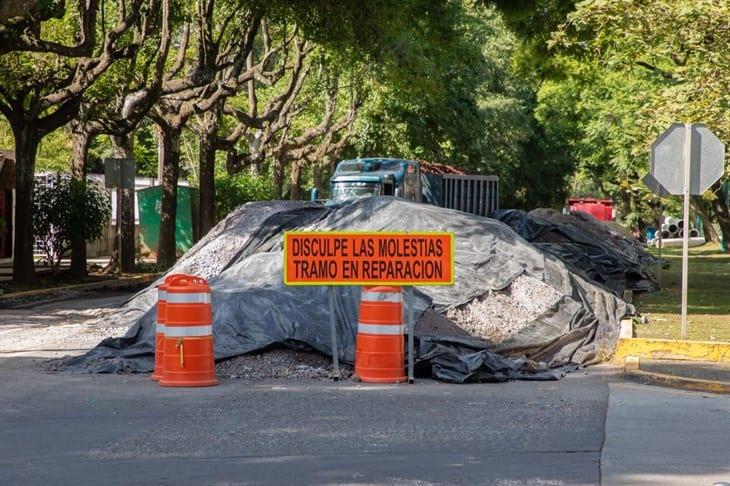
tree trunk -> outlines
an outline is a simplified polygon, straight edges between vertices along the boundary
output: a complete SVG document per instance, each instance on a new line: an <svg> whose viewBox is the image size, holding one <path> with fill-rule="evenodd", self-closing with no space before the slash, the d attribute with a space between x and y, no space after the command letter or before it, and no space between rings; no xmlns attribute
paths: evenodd
<svg viewBox="0 0 730 486"><path fill-rule="evenodd" d="M215 112L210 112L205 115L199 138L199 195L200 199L199 204L198 220L199 228L198 237L201 238L206 235L215 223L214 201L215 191L215 183L214 179L216 147L216 138L220 119Z"/></svg>
<svg viewBox="0 0 730 486"><path fill-rule="evenodd" d="M709 216L703 210L698 213L702 222L703 230L704 237L707 242L713 242L718 243L720 242L720 238L715 229Z"/></svg>
<svg viewBox="0 0 730 486"><path fill-rule="evenodd" d="M135 229L134 200L134 196L135 188L130 188L118 189L118 193L120 198L121 215L118 215L118 224L121 224L121 230L120 273L133 273L135 269L136 246ZM112 137L113 142L118 156L122 158L134 160L133 145L134 136L131 133L123 136L116 136Z"/></svg>
<svg viewBox="0 0 730 486"><path fill-rule="evenodd" d="M719 238L712 224L710 216L708 212L712 210L708 203L703 201L700 196L692 196L690 201L693 212L702 220L703 235L706 241L719 243Z"/></svg>
<svg viewBox="0 0 730 486"><path fill-rule="evenodd" d="M162 181L162 196L157 259L158 266L164 269L171 267L176 262L176 241L175 236L178 180L180 171L180 142L181 128L166 126L161 126L162 159L160 162L163 168Z"/></svg>
<svg viewBox="0 0 730 486"><path fill-rule="evenodd" d="M40 134L29 124L19 121L12 124L15 147L16 202L15 217L15 228L13 266L13 282L17 284L28 285L36 282L33 254L34 235L32 222L33 218L33 194L35 161L40 140Z"/></svg>
<svg viewBox="0 0 730 486"><path fill-rule="evenodd" d="M300 192L301 172L303 165L301 162L297 161L291 165L290 178L290 200L299 200L301 197Z"/></svg>
<svg viewBox="0 0 730 486"><path fill-rule="evenodd" d="M283 197L284 175L284 166L279 160L275 159L272 163L272 167L274 183L275 190L277 198L281 199Z"/></svg>
<svg viewBox="0 0 730 486"><path fill-rule="evenodd" d="M322 197L326 194L329 194L329 181L334 171L336 163L334 158L330 157L326 163L320 164L314 167L313 173L314 177L314 185L320 192L320 197Z"/></svg>
<svg viewBox="0 0 730 486"><path fill-rule="evenodd" d="M92 138L89 133L85 130L82 123L78 121L71 122L72 134L72 150L71 171L74 179L83 181L86 177L86 166L89 148ZM87 261L86 242L82 235L74 233L72 237L71 246L71 253L70 276L76 279L82 279L88 276L87 265Z"/></svg>
<svg viewBox="0 0 730 486"><path fill-rule="evenodd" d="M726 200L722 196L721 192L716 199L712 203L714 212L722 233L723 241L728 245L730 245L730 209Z"/></svg>

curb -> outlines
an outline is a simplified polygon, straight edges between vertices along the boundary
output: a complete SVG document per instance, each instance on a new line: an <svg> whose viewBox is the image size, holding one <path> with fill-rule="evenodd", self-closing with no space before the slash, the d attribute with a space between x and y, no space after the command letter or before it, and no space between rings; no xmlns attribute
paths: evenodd
<svg viewBox="0 0 730 486"><path fill-rule="evenodd" d="M619 366L624 366L627 356L633 356L638 358L700 360L719 362L730 362L730 342L689 341L633 338L627 338L621 337L614 354L613 362Z"/></svg>
<svg viewBox="0 0 730 486"><path fill-rule="evenodd" d="M85 292L101 290L112 290L134 288L147 285L158 279L162 274L158 273L154 273L116 279L102 280L102 281L78 284L26 291L0 296L0 308L22 308L28 306L34 306L39 304L65 300L76 297Z"/></svg>
<svg viewBox="0 0 730 486"><path fill-rule="evenodd" d="M648 372L637 369L630 368L627 361L627 367L624 373L626 379L643 384L670 387L676 389L723 394L730 394L730 383L718 381L697 379L659 373Z"/></svg>
<svg viewBox="0 0 730 486"><path fill-rule="evenodd" d="M623 339L629 339L634 337L634 326L632 318L625 318L620 321L620 332L619 337Z"/></svg>

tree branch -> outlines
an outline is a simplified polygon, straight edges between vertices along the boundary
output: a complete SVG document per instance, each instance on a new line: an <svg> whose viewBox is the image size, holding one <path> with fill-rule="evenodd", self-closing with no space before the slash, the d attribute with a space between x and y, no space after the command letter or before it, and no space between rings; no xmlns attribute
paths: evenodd
<svg viewBox="0 0 730 486"><path fill-rule="evenodd" d="M35 107L35 116L39 115L51 106L62 103L74 97L78 97L87 88L111 65L115 58L116 43L139 16L141 0L133 0L129 15L121 18L116 27L107 33L104 43L102 55L98 58L79 61L74 79L70 84L61 89L44 96ZM121 2L120 12L126 9L125 2Z"/></svg>
<svg viewBox="0 0 730 486"><path fill-rule="evenodd" d="M661 75L664 78L670 80L676 80L673 74L659 68L646 62L642 61L636 61L637 65L644 68Z"/></svg>

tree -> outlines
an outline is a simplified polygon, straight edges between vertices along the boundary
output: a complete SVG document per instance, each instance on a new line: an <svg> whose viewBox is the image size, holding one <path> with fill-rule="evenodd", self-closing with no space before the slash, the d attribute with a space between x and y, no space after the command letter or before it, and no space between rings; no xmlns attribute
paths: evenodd
<svg viewBox="0 0 730 486"><path fill-rule="evenodd" d="M158 254L158 265L164 268L171 266L176 259L175 225L177 205L177 188L180 171L180 138L183 129L194 114L201 114L216 108L225 98L235 92L236 87L254 75L254 69L245 69L245 61L253 47L254 41L260 25L262 14L239 5L206 0L197 4L194 16L195 54L194 60L188 60L191 75L182 70L186 61L187 40L182 44L180 60L165 77L166 81L181 73L179 82L187 88L176 91L174 95L162 94L149 115L159 128L161 149L162 185L163 189ZM206 198L212 199L212 193L206 192Z"/></svg>
<svg viewBox="0 0 730 486"><path fill-rule="evenodd" d="M60 174L34 186L34 216L33 225L35 233L55 273L58 269L61 259L71 250L72 242L79 238L85 244L104 236L111 214L111 207L108 193L102 188L85 180L80 180Z"/></svg>
<svg viewBox="0 0 730 486"><path fill-rule="evenodd" d="M210 109L196 117L196 122L191 125L198 135L199 147L199 170L200 192L199 216L200 233L202 237L213 227L215 216L214 202L215 186L215 168L216 152L224 145L230 147L235 141L221 142L219 133L229 98L244 84L249 86L253 84L257 78L269 83L269 77L281 75L266 72L270 69L270 63L277 51L288 46L290 40L285 39L280 46L272 46L272 34L269 29L269 22L261 16L258 24L252 31L251 43L245 47L245 67L241 64L237 70L227 73L226 83L229 88L228 92L220 97ZM253 45L260 30L261 35L257 46ZM258 55L254 61L254 54Z"/></svg>
<svg viewBox="0 0 730 486"><path fill-rule="evenodd" d="M357 68L347 71L336 66L326 49L316 47L297 34L296 26L289 41L285 40L281 49L282 64L267 77L249 81L242 102L246 104L245 110L232 102L223 112L235 122L227 135L218 139L218 147L228 150L227 170L232 174L251 166L259 171L264 160L271 160L271 170L277 193L283 195L285 173L288 167L290 178L290 198L299 200L302 171L314 166L320 168L341 150L349 140L357 112L362 103L362 75ZM235 144L243 141L241 150Z"/></svg>
<svg viewBox="0 0 730 486"><path fill-rule="evenodd" d="M32 248L33 194L35 160L40 139L69 122L78 112L83 94L114 62L125 57L137 47L140 39L125 35L133 25L142 25L154 11L156 0L120 0L115 6L107 5L106 15L99 19L100 2L96 0L77 1L74 9L63 9L59 2L54 2L51 14L38 17L27 15L10 26L3 24L2 34L9 37L0 50L0 111L10 124L14 138L16 158L16 207L15 252L13 266L13 280L18 283L32 283L35 279Z"/></svg>
<svg viewBox="0 0 730 486"><path fill-rule="evenodd" d="M503 206L528 208L559 203L563 197L567 177L574 168L573 160L565 156L564 148L542 124L535 111L540 83L534 74L516 70L514 60L520 53L521 46L518 37L508 29L500 14L492 8L457 4L446 6L440 16L442 33L427 32L417 42L428 54L425 63L391 83L382 83L380 79L365 86L370 95L360 113L352 146L345 152L347 156L388 155L449 163L473 173L500 175L501 201ZM435 81L423 85L422 77Z"/></svg>
<svg viewBox="0 0 730 486"><path fill-rule="evenodd" d="M89 148L95 137L101 134L111 135L116 157L134 159L133 138L130 133L139 123L165 88L162 78L171 43L171 21L170 0L160 0L159 13L142 25L133 26L130 30L135 38L139 39L137 48L124 59L118 61L101 76L84 92L78 113L70 123L72 142L71 173L78 180L85 180ZM121 272L133 272L136 252L134 228L134 188L117 189L118 199L118 222L121 226L121 246L115 245L112 258ZM71 266L70 275L79 278L86 276L86 246L79 236L72 242Z"/></svg>
<svg viewBox="0 0 730 486"><path fill-rule="evenodd" d="M220 221L229 213L238 206L247 202L269 200L277 198L276 191L270 179L264 176L257 176L246 173L241 173L230 175L224 171L220 171L216 175L215 192L215 201L216 205L215 210L216 222Z"/></svg>
<svg viewBox="0 0 730 486"><path fill-rule="evenodd" d="M570 70L571 75L589 65L596 75L590 83L581 85L582 98L593 97L604 117L605 123L622 122L601 144L594 143L595 150L604 151L606 146L614 146L612 163L618 155L627 171L627 180L636 182L646 169L650 144L672 121L700 121L709 125L721 139L730 140L730 123L726 108L730 102L730 78L727 67L730 63L730 33L727 28L730 5L726 2L694 2L687 0L661 0L657 1L581 2L565 24L553 35L552 44L560 48L563 56L579 68ZM711 202L714 215L726 237L730 237L730 213L725 202L718 195L722 181L718 181L704 197ZM617 103L617 99L627 100L629 103ZM605 161L602 166L611 167Z"/></svg>

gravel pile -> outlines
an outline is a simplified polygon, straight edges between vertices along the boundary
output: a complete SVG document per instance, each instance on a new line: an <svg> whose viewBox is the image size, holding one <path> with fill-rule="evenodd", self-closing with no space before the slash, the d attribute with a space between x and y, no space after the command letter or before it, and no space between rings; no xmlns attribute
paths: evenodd
<svg viewBox="0 0 730 486"><path fill-rule="evenodd" d="M324 358L313 364L309 358L300 359L288 352L250 354L277 345L284 347L294 342L303 344L302 348L330 353L329 316L326 291L316 287L288 287L282 283L281 235L286 230L450 231L455 233L455 267L459 277L453 286L419 288L414 297L419 316L428 306L438 313L451 313L446 317L453 326L432 316L419 325L437 351L423 358L441 370L465 359L483 344L459 338L459 327L478 338L501 344L500 351L529 350L528 358L535 355L550 366L587 362L600 352L610 353L618 338L619 321L629 308L614 296L571 273L561 262L553 259L515 233L510 227L496 220L390 197L375 197L330 207L296 201L248 204L238 208L181 259L171 272L195 273L210 278L217 355L221 358L245 355L221 365L220 374L249 380L290 377L327 378L330 365ZM68 372L150 371L154 346L154 304L156 293L152 284L106 321L132 326L124 339L110 340L69 363ZM337 323L344 337L339 353L351 363L355 356L354 336L357 320L358 290L338 287L335 296ZM484 373L495 373L492 364L485 363ZM544 327L534 318L544 316Z"/></svg>
<svg viewBox="0 0 730 486"><path fill-rule="evenodd" d="M53 356L73 354L80 354L95 346L105 338L122 335L127 331L127 324L120 324L109 315L115 315L116 309L101 309L83 310L60 310L36 315L34 311L16 311L14 315L3 315L3 319L8 316L8 324L3 326L0 339L0 355L27 356Z"/></svg>
<svg viewBox="0 0 730 486"><path fill-rule="evenodd" d="M243 355L235 358L220 362L216 364L216 374L221 377L236 379L242 379L254 381L268 379L307 379L330 380L334 378L331 359L318 353L285 349L273 349L260 353ZM353 368L346 364L340 363L340 377L345 378L351 376Z"/></svg>
<svg viewBox="0 0 730 486"><path fill-rule="evenodd" d="M485 339L495 344L518 332L557 302L561 296L554 288L539 280L529 276L523 275L516 279L505 290L491 291L467 304L448 311L446 316L456 323L463 329L473 336Z"/></svg>
<svg viewBox="0 0 730 486"><path fill-rule="evenodd" d="M168 273L186 273L202 277L209 280L218 275L229 265L249 242L266 219L278 212L282 212L301 207L319 207L318 203L304 203L297 201L262 201L246 203L233 211L180 258L175 265ZM140 292L126 304L128 308L137 307L139 311L136 315L119 316L126 320L128 326L132 325L139 317L156 303L157 296L156 285L162 282L164 277Z"/></svg>

